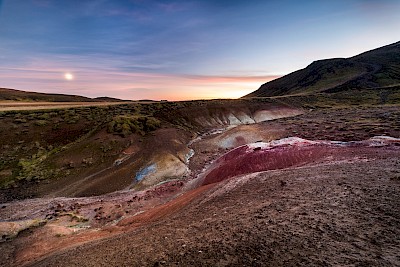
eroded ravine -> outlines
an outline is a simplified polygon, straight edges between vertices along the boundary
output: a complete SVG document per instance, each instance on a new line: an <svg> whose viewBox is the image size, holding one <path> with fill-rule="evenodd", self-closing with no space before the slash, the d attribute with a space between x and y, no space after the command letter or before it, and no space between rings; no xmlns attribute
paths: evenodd
<svg viewBox="0 0 400 267"><path fill-rule="evenodd" d="M141 192L120 192L100 197L67 199L63 198L43 200L39 199L8 203L1 211L2 218L7 218L7 222L1 222L2 236L7 238L7 228L11 234L15 231L20 231L31 226L26 225L19 229L11 229L20 226L22 221L33 220L41 220L42 224L33 229L30 235L25 234L11 241L15 247L17 257L13 261L17 265L31 262L44 257L50 253L58 251L74 246L133 230L176 213L195 199L206 193L208 189L227 179L240 175L269 170L281 169L318 163L326 161L333 162L344 159L357 157L360 152L372 155L379 153L379 149L399 149L400 139L385 137L377 137L361 142L349 142L311 141L298 138L288 138L267 143L259 142L242 146L229 151L210 164L204 173L186 183L182 181L172 181Z"/></svg>

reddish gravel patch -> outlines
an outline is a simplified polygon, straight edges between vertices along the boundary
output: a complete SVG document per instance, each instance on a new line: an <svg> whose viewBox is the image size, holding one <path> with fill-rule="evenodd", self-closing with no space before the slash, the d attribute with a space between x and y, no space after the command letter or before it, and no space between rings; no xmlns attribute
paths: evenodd
<svg viewBox="0 0 400 267"><path fill-rule="evenodd" d="M184 193L175 199L164 204L156 207L146 212L133 217L130 217L120 221L116 226L134 226L136 227L162 218L168 215L171 215L178 211L190 203L194 199L204 192L210 189L214 185L206 185L208 186L203 186L185 193Z"/></svg>
<svg viewBox="0 0 400 267"><path fill-rule="evenodd" d="M205 185L218 182L235 176L262 171L269 170L281 169L293 166L309 163L332 153L335 148L324 145L290 146L282 146L269 149L261 149L261 147L252 148L246 145L234 150L226 154L215 162L216 167L213 168L206 176L202 184Z"/></svg>
<svg viewBox="0 0 400 267"><path fill-rule="evenodd" d="M186 192L171 200L165 203L149 209L136 215L128 217L119 221L116 225L104 225L98 229L91 229L67 236L56 236L50 225L57 225L52 223L38 229L29 235L23 235L14 241L15 249L15 262L8 261L8 264L19 266L27 264L48 256L55 252L63 250L97 240L111 237L120 234L132 231L144 225L148 225L165 217L172 215L180 210L213 186L214 185L208 185ZM152 189L149 194L157 193L166 190L166 185L161 185L162 190ZM109 205L103 202L102 207Z"/></svg>
<svg viewBox="0 0 400 267"><path fill-rule="evenodd" d="M204 176L197 184L205 185L215 183L240 175L263 171L280 169L307 164L317 161L321 161L328 157L332 160L337 160L347 154L357 153L361 150L375 150L379 147L386 146L398 146L400 143L400 139L388 137L378 137L360 142L348 142L310 141L299 138L291 137L268 143L255 143L241 146L228 152L219 158L209 167Z"/></svg>

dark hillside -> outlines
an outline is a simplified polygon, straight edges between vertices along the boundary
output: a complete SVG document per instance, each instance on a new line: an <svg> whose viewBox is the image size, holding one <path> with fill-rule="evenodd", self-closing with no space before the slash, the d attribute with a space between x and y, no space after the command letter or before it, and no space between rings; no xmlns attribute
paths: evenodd
<svg viewBox="0 0 400 267"><path fill-rule="evenodd" d="M95 100L86 97L74 95L58 94L51 94L31 92L19 90L3 88L0 88L0 100L21 101L30 101L53 102L90 102Z"/></svg>
<svg viewBox="0 0 400 267"><path fill-rule="evenodd" d="M61 94L54 94L31 92L13 89L4 88L0 88L0 101L11 101L34 102L116 102L125 101L116 98L106 97L89 98L84 96Z"/></svg>
<svg viewBox="0 0 400 267"><path fill-rule="evenodd" d="M400 84L400 42L369 51L350 58L340 58L315 61L305 68L264 84L257 90L243 97L266 97L299 94L306 94L324 92L329 93L352 90L355 89L380 88L388 86L395 86Z"/></svg>

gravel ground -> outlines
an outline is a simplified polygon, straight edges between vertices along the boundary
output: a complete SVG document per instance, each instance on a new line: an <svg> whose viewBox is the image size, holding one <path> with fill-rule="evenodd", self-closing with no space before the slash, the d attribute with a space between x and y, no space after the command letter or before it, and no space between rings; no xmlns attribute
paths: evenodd
<svg viewBox="0 0 400 267"><path fill-rule="evenodd" d="M264 172L237 177L220 183L198 196L190 203L171 215L126 233L55 253L29 266L400 266L400 183L399 176L400 164L398 147L380 149L374 152L366 151L349 152L348 157L341 156L339 160L331 160L297 168Z"/></svg>

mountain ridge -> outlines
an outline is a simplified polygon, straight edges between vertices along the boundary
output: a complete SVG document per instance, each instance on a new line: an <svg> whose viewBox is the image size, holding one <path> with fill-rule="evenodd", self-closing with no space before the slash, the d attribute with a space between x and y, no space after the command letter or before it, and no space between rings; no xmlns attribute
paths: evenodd
<svg viewBox="0 0 400 267"><path fill-rule="evenodd" d="M332 93L357 89L368 89L395 86L400 84L400 41L392 44L361 53L355 56L347 58L334 58L314 61L306 67L264 84L257 90L247 95L242 98L253 97L268 97L288 95L298 95L314 93Z"/></svg>

